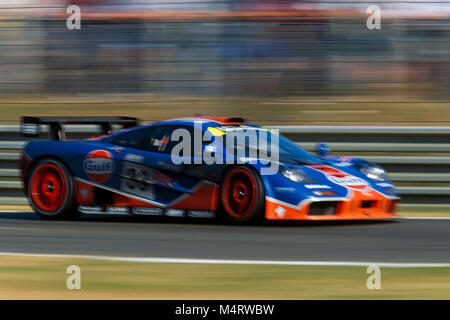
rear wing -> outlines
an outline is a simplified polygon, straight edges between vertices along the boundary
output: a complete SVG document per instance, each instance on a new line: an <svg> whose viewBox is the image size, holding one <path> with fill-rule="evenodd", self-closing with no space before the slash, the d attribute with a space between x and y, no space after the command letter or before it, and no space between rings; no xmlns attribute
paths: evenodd
<svg viewBox="0 0 450 320"><path fill-rule="evenodd" d="M21 118L21 124L20 131L23 136L28 137L38 137L40 134L40 125L49 125L49 133L52 140L61 140L65 139L65 134L62 129L62 125L99 125L101 129L100 134L105 135L111 133L113 125L120 125L124 128L130 128L139 125L139 119L132 117L127 117L123 116L117 117L34 117L26 116Z"/></svg>

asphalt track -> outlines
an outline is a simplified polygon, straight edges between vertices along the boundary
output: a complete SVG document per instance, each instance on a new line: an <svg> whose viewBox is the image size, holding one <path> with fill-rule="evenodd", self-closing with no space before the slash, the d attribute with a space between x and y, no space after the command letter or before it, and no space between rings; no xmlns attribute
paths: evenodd
<svg viewBox="0 0 450 320"><path fill-rule="evenodd" d="M87 215L76 221L48 221L41 219L33 213L0 213L0 252L89 255L211 259L238 259L300 261L347 261L413 263L450 263L450 220L400 220L391 222L288 224L267 224L255 226L233 226L197 220L163 220L155 218L121 217L106 215Z"/></svg>

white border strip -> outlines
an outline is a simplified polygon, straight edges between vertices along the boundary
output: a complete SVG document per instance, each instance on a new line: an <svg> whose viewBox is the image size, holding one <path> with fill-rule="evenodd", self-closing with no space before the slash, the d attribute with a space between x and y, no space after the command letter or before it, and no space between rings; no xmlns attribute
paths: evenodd
<svg viewBox="0 0 450 320"><path fill-rule="evenodd" d="M197 264L217 264L250 265L274 265L297 266L339 266L362 267L366 267L372 265L376 265L380 267L395 268L426 268L433 267L450 268L450 263L406 263L384 262L355 262L333 261L310 261L256 260L213 259L179 258L144 257L120 257L108 256L86 255L52 254L14 253L16 252L0 252L0 256L31 257L63 258L80 259L88 259L125 262L152 263L164 263Z"/></svg>
<svg viewBox="0 0 450 320"><path fill-rule="evenodd" d="M450 217L414 217L400 216L396 218L408 220L450 220Z"/></svg>

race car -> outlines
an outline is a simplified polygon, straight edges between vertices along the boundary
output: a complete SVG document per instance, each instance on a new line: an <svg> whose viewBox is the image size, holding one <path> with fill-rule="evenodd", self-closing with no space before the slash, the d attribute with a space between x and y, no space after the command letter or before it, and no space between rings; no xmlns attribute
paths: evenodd
<svg viewBox="0 0 450 320"><path fill-rule="evenodd" d="M323 144L318 144L317 155L313 155L277 132L249 123L238 117L227 118L205 117L179 118L139 126L139 119L128 117L22 117L21 132L26 137L38 137L44 127L48 126L51 139L29 141L24 148L21 159L21 176L25 192L33 209L42 217L50 219L74 218L81 213L99 213L202 218L223 218L239 225L265 219L270 220L353 220L394 218L399 197L394 186L387 178L384 170L375 164L360 158L331 156L329 148ZM97 125L102 129L98 136L76 140L65 139L64 127L69 124Z"/></svg>

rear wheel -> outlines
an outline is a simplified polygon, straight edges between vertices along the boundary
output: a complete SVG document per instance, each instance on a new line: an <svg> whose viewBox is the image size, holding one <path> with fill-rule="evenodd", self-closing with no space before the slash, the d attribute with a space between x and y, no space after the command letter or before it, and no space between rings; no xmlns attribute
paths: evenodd
<svg viewBox="0 0 450 320"><path fill-rule="evenodd" d="M243 223L254 222L264 217L264 186L261 178L254 169L244 166L238 166L229 170L226 175L222 184L220 194L220 198L222 210L226 218L231 221L237 223Z"/></svg>
<svg viewBox="0 0 450 320"><path fill-rule="evenodd" d="M27 184L27 194L31 205L36 212L41 216L48 219L58 219L71 218L77 215L75 208L74 193L74 186L72 178L65 165L59 161L54 159L43 159L34 165Z"/></svg>

